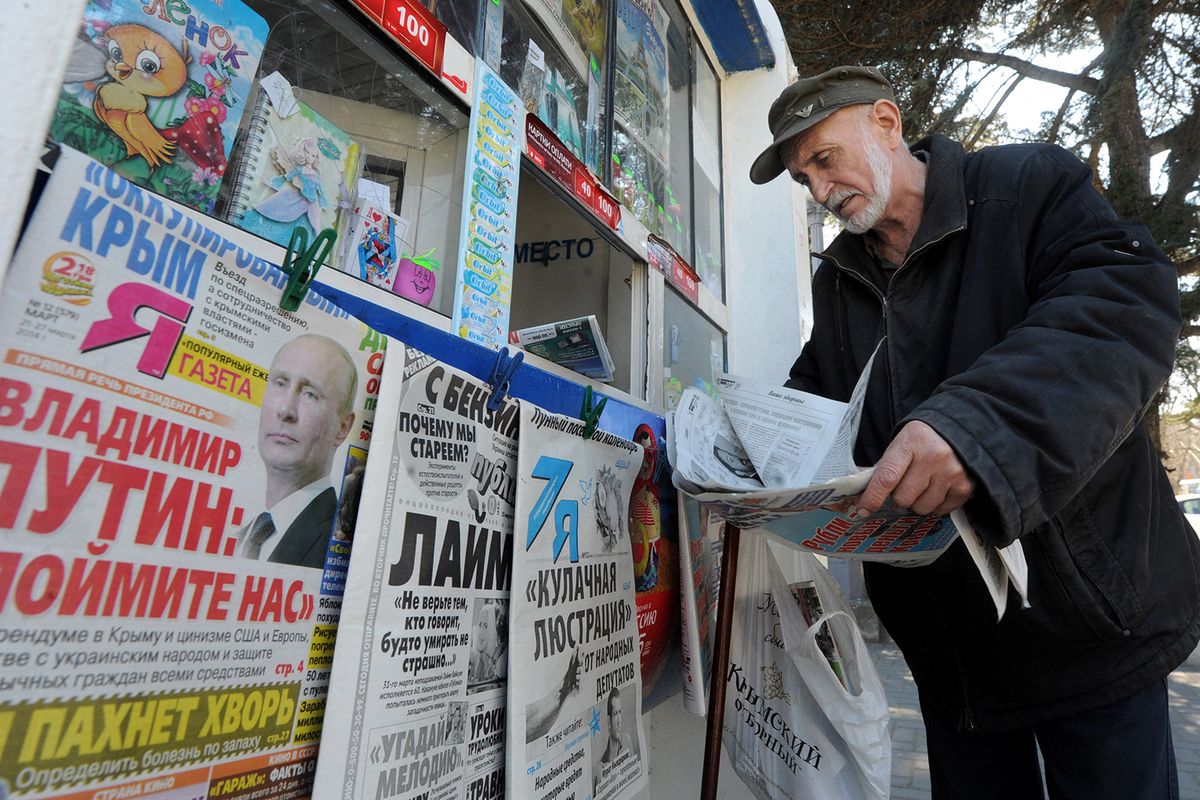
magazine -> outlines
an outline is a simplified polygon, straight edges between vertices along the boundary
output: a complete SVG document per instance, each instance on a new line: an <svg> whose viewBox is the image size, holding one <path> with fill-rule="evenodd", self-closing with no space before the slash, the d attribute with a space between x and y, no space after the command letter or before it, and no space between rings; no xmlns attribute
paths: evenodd
<svg viewBox="0 0 1200 800"><path fill-rule="evenodd" d="M381 386L373 455L366 476L360 523L342 613L314 796L322 798L436 797L464 799L502 796L504 784L505 703L509 670L509 606L518 422L518 401L508 399L494 412L460 398L489 396L487 384L402 344L393 342Z"/></svg>
<svg viewBox="0 0 1200 800"><path fill-rule="evenodd" d="M544 800L566 797L625 800L644 788L648 781L647 752L642 720L642 680L639 665L639 634L635 616L634 570L628 514L631 491L643 462L642 446L600 430L584 440L582 421L549 413L522 400L511 605L507 765L507 797Z"/></svg>
<svg viewBox="0 0 1200 800"><path fill-rule="evenodd" d="M310 241L324 228L338 229L341 207L349 207L361 167L359 145L345 132L291 94L290 85L277 71L262 79L246 135L246 139L226 216L233 224L285 247L297 225L307 231Z"/></svg>
<svg viewBox="0 0 1200 800"><path fill-rule="evenodd" d="M64 147L11 265L0 301L0 462L6 464L1 494L0 625L12 647L0 662L0 795L18 798L135 797L149 797L170 786L172 797L232 796L227 787L254 786L277 798L309 797L334 644L385 339L312 291L294 314L278 309L286 275L254 252L262 241L174 202L157 198L95 161Z"/></svg>
<svg viewBox="0 0 1200 800"><path fill-rule="evenodd" d="M210 213L227 170L228 160L269 30L266 21L240 0L191 0L169 15L161 5L140 0L88 0L50 129L52 139L101 161L129 181L195 209Z"/></svg>
<svg viewBox="0 0 1200 800"><path fill-rule="evenodd" d="M509 333L510 343L520 345L527 351L586 376L601 381L611 381L615 373L614 363L595 315L516 330Z"/></svg>

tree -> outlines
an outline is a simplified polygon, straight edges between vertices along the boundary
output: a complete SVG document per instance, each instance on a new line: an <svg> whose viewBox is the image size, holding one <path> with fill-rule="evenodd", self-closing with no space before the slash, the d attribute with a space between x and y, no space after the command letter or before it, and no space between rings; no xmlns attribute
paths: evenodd
<svg viewBox="0 0 1200 800"><path fill-rule="evenodd" d="M1186 386L1200 386L1200 356L1186 344L1188 337L1200 336L1200 210L1200 5L1192 0L974 0L914 3L894 0L852 0L835 4L821 0L777 0L777 9L800 73L813 74L840 64L859 63L879 66L895 85L910 140L936 131L960 140L970 149L1002 141L1051 141L1065 146L1094 168L1098 186L1121 216L1143 221L1179 268L1184 325L1178 362ZM1059 108L1046 110L1038 130L1010 130L1003 112L1017 84L1034 80L1068 90ZM1054 59L1084 50L1100 53L1079 72L1061 70ZM1151 159L1165 153L1164 180L1155 182L1151 173ZM980 103L984 112L970 115L965 109ZM1000 41L994 48L979 45L984 41Z"/></svg>

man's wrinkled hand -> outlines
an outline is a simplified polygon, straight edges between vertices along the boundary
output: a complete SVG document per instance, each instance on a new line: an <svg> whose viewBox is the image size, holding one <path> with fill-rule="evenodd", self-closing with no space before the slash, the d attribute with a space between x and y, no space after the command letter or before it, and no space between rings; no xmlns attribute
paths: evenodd
<svg viewBox="0 0 1200 800"><path fill-rule="evenodd" d="M973 495L975 483L953 450L935 430L923 422L913 420L906 424L892 441L877 463L871 480L857 503L860 510L874 514L888 497L898 506L922 515L932 514L945 515L961 507Z"/></svg>

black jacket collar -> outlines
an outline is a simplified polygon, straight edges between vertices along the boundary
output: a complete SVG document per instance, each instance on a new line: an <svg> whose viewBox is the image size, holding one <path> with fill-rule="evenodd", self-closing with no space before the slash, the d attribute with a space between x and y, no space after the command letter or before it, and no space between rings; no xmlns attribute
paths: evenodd
<svg viewBox="0 0 1200 800"><path fill-rule="evenodd" d="M924 151L929 153L922 219L909 249L910 255L923 247L967 226L967 202L964 181L965 152L961 144L941 135L934 134L912 145L910 152ZM886 281L875 257L868 251L865 236L842 232L823 253L817 253L817 257L833 261L840 266L866 272L878 286L886 286Z"/></svg>

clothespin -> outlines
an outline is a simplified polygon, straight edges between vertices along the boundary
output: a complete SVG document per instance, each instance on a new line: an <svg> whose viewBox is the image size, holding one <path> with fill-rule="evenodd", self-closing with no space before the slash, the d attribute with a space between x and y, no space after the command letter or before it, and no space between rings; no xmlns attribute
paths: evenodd
<svg viewBox="0 0 1200 800"><path fill-rule="evenodd" d="M586 385L584 391L584 395L580 418L584 423L584 427L581 433L582 438L589 439L593 436L608 398L603 396L593 409L592 404L593 395L591 385Z"/></svg>
<svg viewBox="0 0 1200 800"><path fill-rule="evenodd" d="M519 351L509 360L507 347L502 347L498 353L488 381L492 389L491 394L486 404L487 408L492 411L497 411L510 390L511 379L517 368L523 361L524 353Z"/></svg>
<svg viewBox="0 0 1200 800"><path fill-rule="evenodd" d="M298 310L312 281L323 262L328 258L336 239L336 233L333 228L326 228L316 235L311 247L309 247L307 230L301 226L296 226L293 230L281 269L289 278L280 301L280 306L283 310L294 312Z"/></svg>

